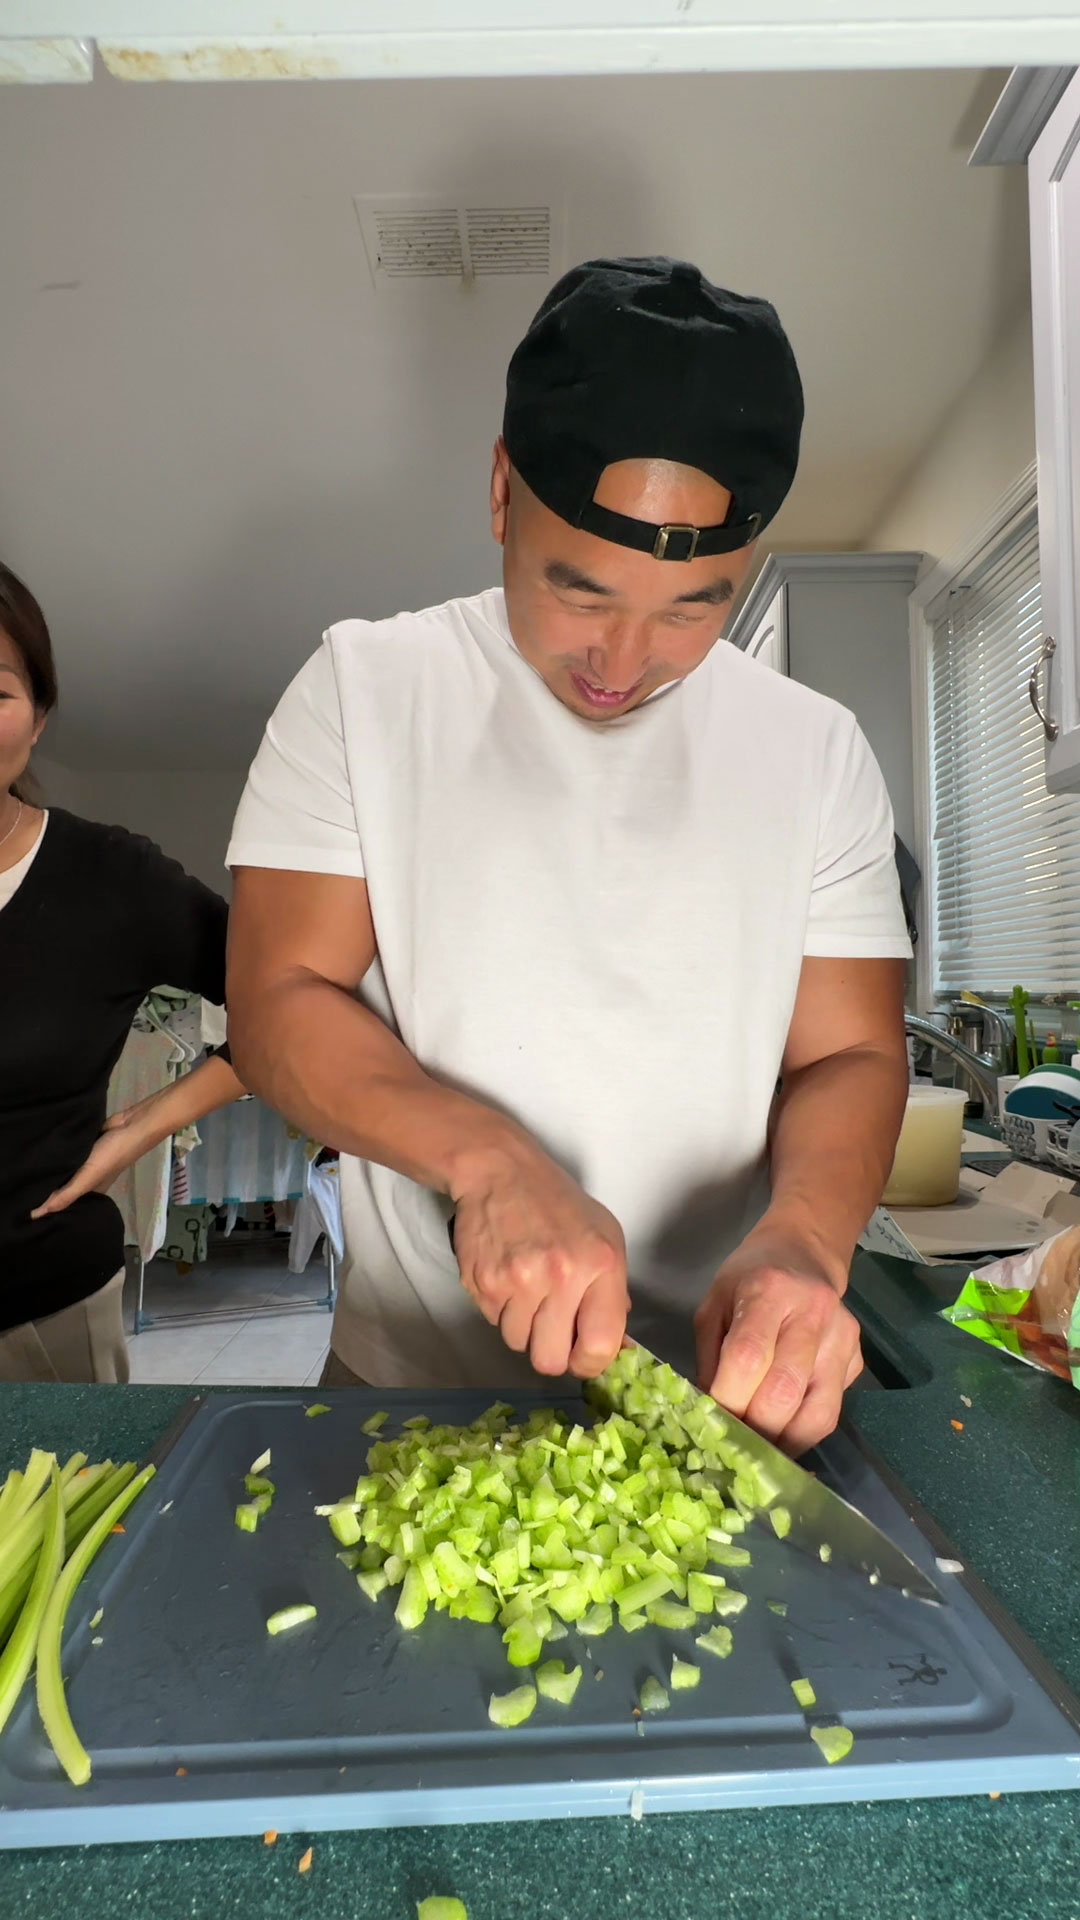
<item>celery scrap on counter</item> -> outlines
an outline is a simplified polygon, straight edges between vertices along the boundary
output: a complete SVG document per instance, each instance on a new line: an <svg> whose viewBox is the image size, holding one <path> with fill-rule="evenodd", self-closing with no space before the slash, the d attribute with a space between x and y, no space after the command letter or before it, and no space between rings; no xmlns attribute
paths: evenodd
<svg viewBox="0 0 1080 1920"><path fill-rule="evenodd" d="M465 1906L459 1899L442 1896L433 1896L417 1903L417 1920L470 1920Z"/></svg>

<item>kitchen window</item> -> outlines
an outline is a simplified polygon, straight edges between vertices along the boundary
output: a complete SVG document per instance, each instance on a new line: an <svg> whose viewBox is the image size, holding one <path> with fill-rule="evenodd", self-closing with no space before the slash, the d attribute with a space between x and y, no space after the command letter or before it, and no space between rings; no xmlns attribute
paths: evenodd
<svg viewBox="0 0 1080 1920"><path fill-rule="evenodd" d="M1075 994L1080 987L1080 794L1049 794L1044 780L1044 731L1029 702L1028 682L1043 639L1036 502L1033 487L1005 524L922 608L921 674L916 672L916 702L922 704L923 820L925 954L921 986L931 1001L970 989L987 996L1007 996L1018 981L1033 995Z"/></svg>

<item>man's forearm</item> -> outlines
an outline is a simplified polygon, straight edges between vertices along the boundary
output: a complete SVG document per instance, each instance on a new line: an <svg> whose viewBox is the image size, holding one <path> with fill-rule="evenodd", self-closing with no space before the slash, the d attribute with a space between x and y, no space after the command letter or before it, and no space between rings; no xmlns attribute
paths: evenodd
<svg viewBox="0 0 1080 1920"><path fill-rule="evenodd" d="M907 1070L905 1057L894 1051L855 1049L818 1061L784 1078L771 1135L771 1202L757 1232L788 1231L818 1248L838 1287L843 1288L858 1238L881 1196L889 1174L906 1098Z"/></svg>
<svg viewBox="0 0 1080 1920"><path fill-rule="evenodd" d="M511 1119L431 1078L384 1023L351 995L314 975L297 974L230 1006L230 1048L249 1087L321 1143L390 1168L431 1189L459 1198L479 1168L539 1152L535 1142Z"/></svg>

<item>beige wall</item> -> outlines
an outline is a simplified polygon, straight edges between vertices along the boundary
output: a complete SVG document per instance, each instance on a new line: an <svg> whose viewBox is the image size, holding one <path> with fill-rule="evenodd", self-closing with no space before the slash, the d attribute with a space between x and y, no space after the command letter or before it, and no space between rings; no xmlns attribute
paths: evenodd
<svg viewBox="0 0 1080 1920"><path fill-rule="evenodd" d="M866 550L921 550L936 561L962 544L1035 456L1035 445L1030 314L1022 314L978 370L864 542Z"/></svg>
<svg viewBox="0 0 1080 1920"><path fill-rule="evenodd" d="M33 768L44 801L97 820L120 825L148 836L192 873L219 892L229 895L229 877L223 863L232 820L246 776L241 772L168 772L156 774L73 770L38 756Z"/></svg>

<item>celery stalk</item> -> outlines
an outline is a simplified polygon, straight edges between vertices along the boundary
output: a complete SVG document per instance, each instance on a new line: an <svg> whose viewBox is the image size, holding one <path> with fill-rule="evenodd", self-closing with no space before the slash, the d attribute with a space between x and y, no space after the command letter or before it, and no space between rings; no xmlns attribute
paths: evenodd
<svg viewBox="0 0 1080 1920"><path fill-rule="evenodd" d="M32 1581L17 1623L0 1659L0 1731L6 1725L32 1667L44 1613L62 1567L64 1542L64 1523L60 1476L54 1460L50 1492L46 1496L47 1509L44 1536Z"/></svg>
<svg viewBox="0 0 1080 1920"><path fill-rule="evenodd" d="M81 1579L110 1533L157 1470L149 1465L127 1483L91 1526L65 1564L49 1596L38 1638L36 1685L39 1714L58 1760L74 1785L84 1785L91 1776L91 1761L72 1723L66 1699L61 1662L62 1635L67 1613Z"/></svg>

